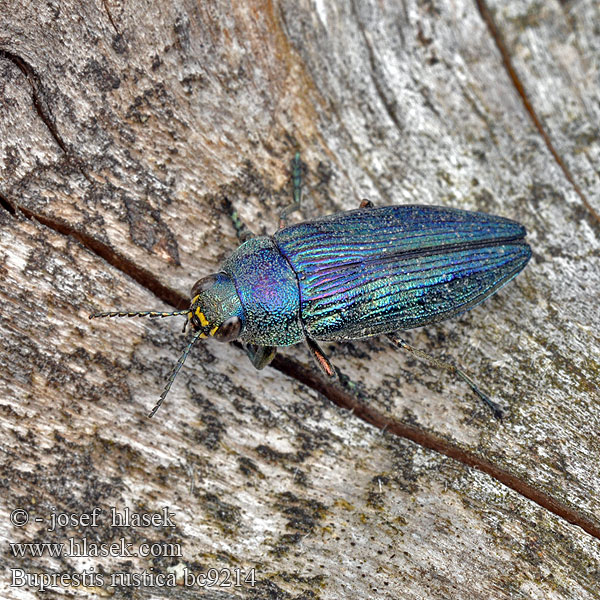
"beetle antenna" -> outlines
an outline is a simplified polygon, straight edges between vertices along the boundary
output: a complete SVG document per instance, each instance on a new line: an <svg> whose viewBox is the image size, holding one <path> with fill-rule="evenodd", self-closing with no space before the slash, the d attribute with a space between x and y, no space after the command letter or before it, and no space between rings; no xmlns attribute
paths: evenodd
<svg viewBox="0 0 600 600"><path fill-rule="evenodd" d="M203 334L203 330L201 329L196 332L180 357L177 363L170 374L164 389L154 407L148 416L152 418L159 408L168 394L171 387L176 377L183 365L193 345L195 344L197 340L201 338Z"/></svg>
<svg viewBox="0 0 600 600"><path fill-rule="evenodd" d="M174 316L187 315L191 311L187 309L185 310L180 310L168 312L150 311L142 311L132 312L118 311L95 313L89 315L89 319L112 317L142 317L161 318Z"/></svg>

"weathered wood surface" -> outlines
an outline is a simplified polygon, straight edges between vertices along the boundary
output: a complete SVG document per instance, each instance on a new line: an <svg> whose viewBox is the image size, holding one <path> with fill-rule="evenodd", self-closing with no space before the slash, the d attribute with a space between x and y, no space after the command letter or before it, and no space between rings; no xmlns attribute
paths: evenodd
<svg viewBox="0 0 600 600"><path fill-rule="evenodd" d="M1 594L8 598L37 598L33 586L10 587L11 569L43 573L114 572L199 573L210 568L256 570L256 585L231 588L145 586L55 587L44 597L387 598L596 598L600 584L599 355L600 232L598 107L600 51L596 28L600 18L595 2L278 2L185 2L123 3L106 0L94 3L0 3L1 383ZM406 336L419 347L461 363L508 411L504 423L496 423L461 383L399 353L377 339L330 347L333 360L354 385L343 388L322 384L303 348L286 349L275 367L256 373L237 347L209 342L195 349L165 405L151 422L146 417L183 345L179 322L88 322L87 314L98 309L184 306L189 288L198 277L213 272L237 243L226 209L230 202L256 232L274 231L279 209L289 202L288 163L297 148L308 166L304 218L355 207L364 196L379 204L433 203L487 211L514 218L526 224L535 255L524 273L496 296L463 317ZM7 542L82 539L98 543L181 543L182 557L109 557L15 558ZM158 512L167 505L177 527L111 529L108 508ZM33 519L59 512L83 514L96 507L105 511L97 526L67 526L51 533ZM10 512L25 508L33 520L21 529L10 524Z"/></svg>

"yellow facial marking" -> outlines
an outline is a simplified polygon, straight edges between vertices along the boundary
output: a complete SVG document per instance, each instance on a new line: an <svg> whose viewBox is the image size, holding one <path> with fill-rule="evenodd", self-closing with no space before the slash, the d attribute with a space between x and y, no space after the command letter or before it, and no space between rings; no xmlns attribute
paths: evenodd
<svg viewBox="0 0 600 600"><path fill-rule="evenodd" d="M210 336L214 336L215 332L217 331L219 327L217 326L214 327L214 328L210 330Z"/></svg>
<svg viewBox="0 0 600 600"><path fill-rule="evenodd" d="M209 323L205 316L201 311L199 307L196 310L196 315L199 319L202 326L203 327L205 327L209 325Z"/></svg>

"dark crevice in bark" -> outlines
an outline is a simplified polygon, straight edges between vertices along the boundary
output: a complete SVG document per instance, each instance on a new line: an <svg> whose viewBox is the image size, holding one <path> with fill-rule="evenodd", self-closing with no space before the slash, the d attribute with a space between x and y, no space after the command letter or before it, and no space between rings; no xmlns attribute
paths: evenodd
<svg viewBox="0 0 600 600"><path fill-rule="evenodd" d="M501 55L504 67L511 81L522 101L525 109L549 151L571 185L595 220L596 224L600 223L600 216L591 205L582 190L576 182L568 167L554 146L549 136L537 114L526 92L524 85L515 69L507 46L484 0L475 0L478 9Z"/></svg>
<svg viewBox="0 0 600 600"><path fill-rule="evenodd" d="M600 524L557 500L489 460L456 446L447 440L430 432L425 431L414 425L397 420L381 413L364 404L353 395L325 380L309 369L291 360L278 355L271 365L281 372L301 382L322 394L335 404L350 411L360 419L383 431L412 441L419 445L433 450L485 473L525 497L561 518L580 527L590 535L600 539Z"/></svg>
<svg viewBox="0 0 600 600"><path fill-rule="evenodd" d="M77 240L86 248L116 268L130 277L157 296L161 300L179 309L183 309L189 306L189 298L162 284L153 274L137 265L132 261L116 251L107 244L96 239L92 236L78 230L63 221L56 219L52 219L45 215L40 215L18 205L18 210L29 219L35 220L60 234L69 236Z"/></svg>
<svg viewBox="0 0 600 600"><path fill-rule="evenodd" d="M14 215L16 214L16 210L15 207L11 201L1 192L0 193L0 206L5 210L11 214Z"/></svg>
<svg viewBox="0 0 600 600"><path fill-rule="evenodd" d="M40 79L36 72L30 64L20 56L4 49L0 49L0 56L12 62L22 73L30 85L32 92L32 102L39 117L45 125L56 143L71 162L75 164L85 178L90 181L89 175L85 171L80 160L73 153L63 139L58 130L53 116L46 100L46 94Z"/></svg>
<svg viewBox="0 0 600 600"><path fill-rule="evenodd" d="M271 364L273 368L315 390L340 407L350 411L360 419L385 432L410 440L419 445L430 449L487 474L501 483L559 517L581 528L589 534L600 539L600 524L596 521L559 501L489 460L466 450L433 433L421 429L415 425L403 422L383 414L361 402L356 396L320 376L315 370L306 367L296 361L278 354ZM91 251L154 293L159 299L179 309L185 309L189 304L189 298L161 284L155 276L121 255L105 244L82 232L75 230L64 222L37 215L26 209L17 207L27 218L34 219L55 231L74 238ZM15 209L11 202L5 199L8 205Z"/></svg>
<svg viewBox="0 0 600 600"><path fill-rule="evenodd" d="M6 50L0 50L0 56L10 60L23 74L29 83L32 89L32 100L37 113L50 132L53 138L65 154L70 154L67 146L57 130L54 119L47 105L41 82L37 74L30 64L20 56Z"/></svg>
<svg viewBox="0 0 600 600"><path fill-rule="evenodd" d="M121 35L116 25L106 1L107 0L102 0L105 11L111 24L117 35Z"/></svg>

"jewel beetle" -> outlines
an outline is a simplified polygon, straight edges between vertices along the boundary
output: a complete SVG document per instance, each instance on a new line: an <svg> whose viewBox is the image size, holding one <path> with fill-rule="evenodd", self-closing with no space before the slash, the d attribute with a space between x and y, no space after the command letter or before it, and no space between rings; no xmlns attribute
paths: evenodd
<svg viewBox="0 0 600 600"><path fill-rule="evenodd" d="M452 365L438 360L404 342L396 332L434 323L465 312L491 295L518 274L530 259L532 249L524 240L527 231L521 224L503 217L445 207L418 205L375 207L369 200L363 200L359 208L288 226L285 218L300 205L302 189L300 156L296 154L292 163L293 203L281 213L279 230L271 236L252 237L234 214L234 220L239 236L246 239L221 266L219 272L200 279L192 286L190 308L174 311L108 312L92 314L89 318L110 317L165 317L185 315L192 332L191 339L175 366L158 401L149 416L156 413L193 346L198 340L210 337L223 342L240 340L256 369L262 369L273 359L277 347L304 342L321 370L329 377L335 377L337 372L317 342L349 340L384 334L397 346L454 372L501 418L501 410L464 372Z"/></svg>

